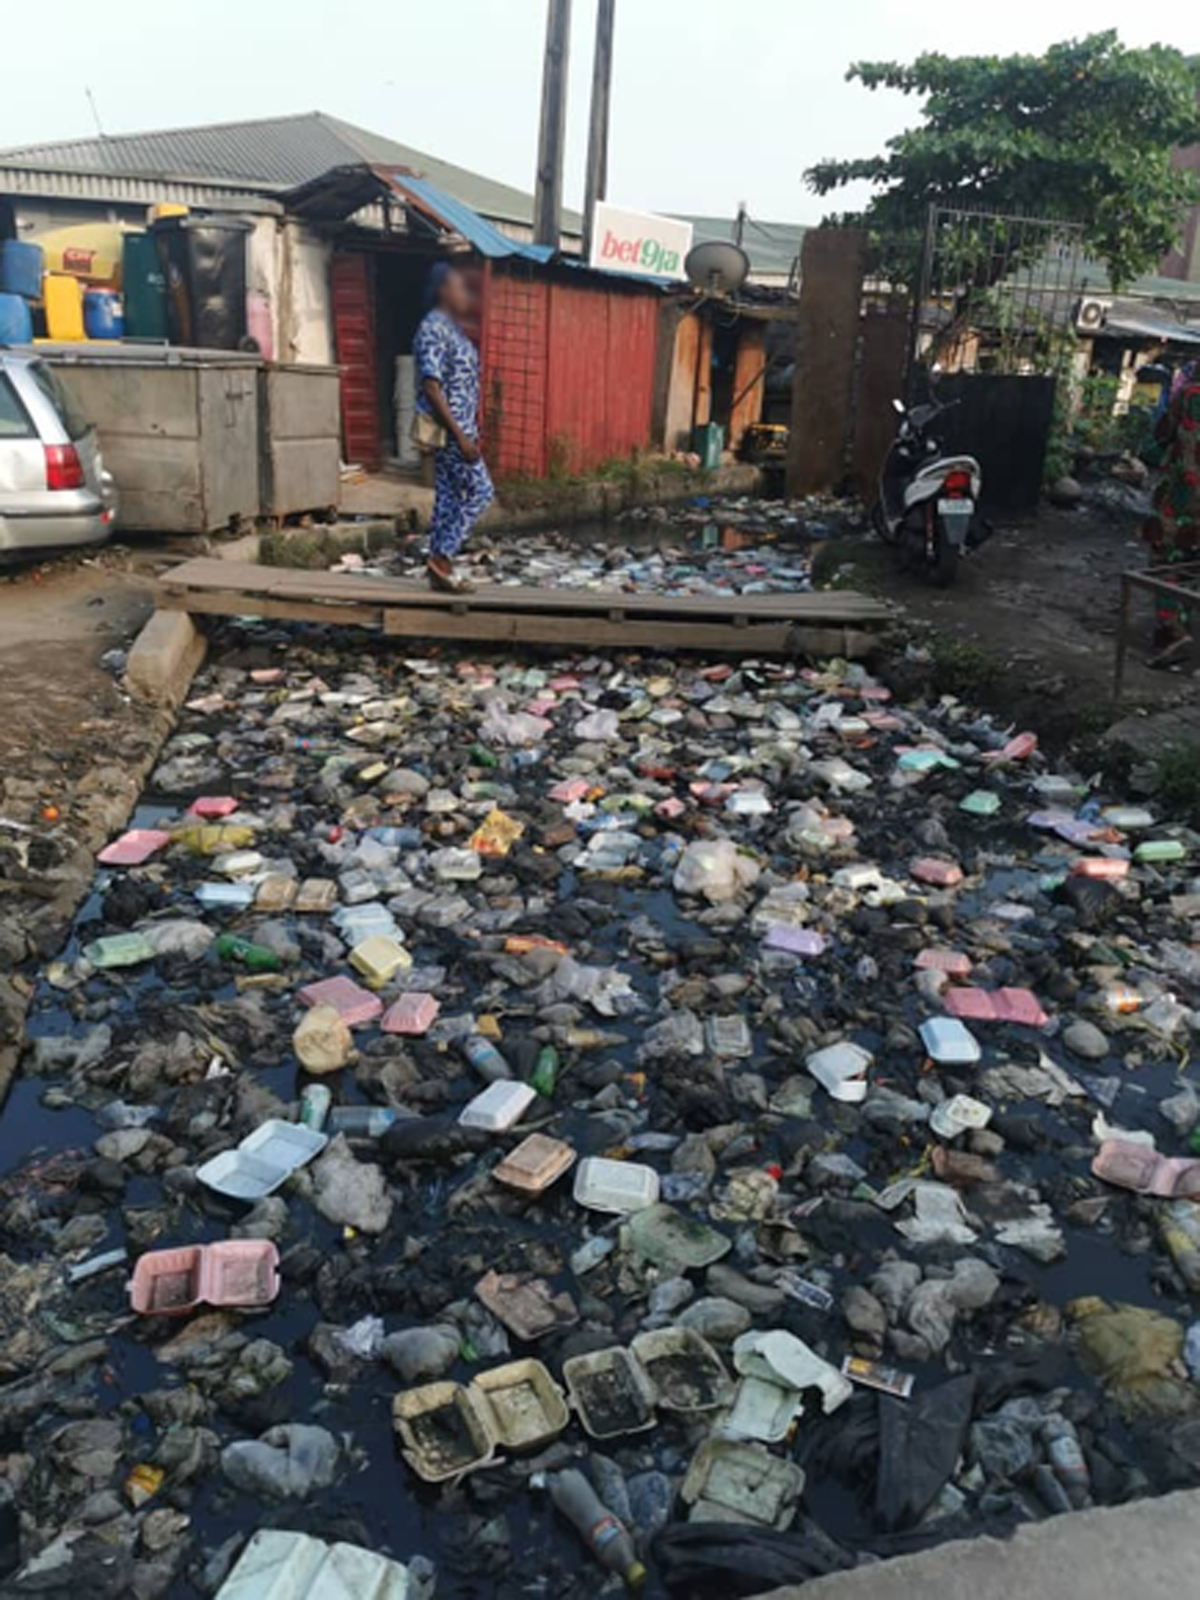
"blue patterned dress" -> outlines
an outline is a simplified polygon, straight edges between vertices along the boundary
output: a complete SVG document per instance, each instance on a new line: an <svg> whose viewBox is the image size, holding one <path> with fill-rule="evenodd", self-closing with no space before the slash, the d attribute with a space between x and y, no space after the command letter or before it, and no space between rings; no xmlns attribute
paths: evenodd
<svg viewBox="0 0 1200 1600"><path fill-rule="evenodd" d="M432 408L422 389L426 379L434 379L440 383L451 413L469 440L477 441L480 394L479 355L474 345L446 313L436 308L425 316L418 329L414 341L419 410L432 414ZM435 502L430 531L429 554L453 559L459 552L474 524L494 499L494 489L484 461L468 463L453 438L435 456Z"/></svg>

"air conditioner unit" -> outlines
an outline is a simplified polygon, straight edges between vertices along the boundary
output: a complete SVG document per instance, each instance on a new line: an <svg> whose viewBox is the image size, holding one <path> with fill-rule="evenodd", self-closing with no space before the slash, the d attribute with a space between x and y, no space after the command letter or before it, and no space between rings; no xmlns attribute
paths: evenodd
<svg viewBox="0 0 1200 1600"><path fill-rule="evenodd" d="M1095 296L1082 296L1076 308L1075 325L1077 333L1095 335L1102 330L1113 303L1111 299Z"/></svg>

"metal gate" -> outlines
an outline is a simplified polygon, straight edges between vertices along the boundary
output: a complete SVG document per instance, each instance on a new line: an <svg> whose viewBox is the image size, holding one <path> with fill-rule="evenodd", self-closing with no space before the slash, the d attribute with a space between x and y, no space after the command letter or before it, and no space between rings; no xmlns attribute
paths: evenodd
<svg viewBox="0 0 1200 1600"><path fill-rule="evenodd" d="M984 470L984 501L998 511L1031 511L1038 502L1058 383L1065 378L1078 347L1075 324L1084 268L1083 226L1054 219L930 206L911 321L908 395L914 402L926 398L936 368L938 398L955 400L955 408L940 425L944 445L978 456Z"/></svg>

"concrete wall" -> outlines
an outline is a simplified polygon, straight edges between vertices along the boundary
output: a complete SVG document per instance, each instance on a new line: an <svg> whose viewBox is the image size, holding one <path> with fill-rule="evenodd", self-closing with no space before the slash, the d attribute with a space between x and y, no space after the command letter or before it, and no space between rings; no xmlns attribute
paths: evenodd
<svg viewBox="0 0 1200 1600"><path fill-rule="evenodd" d="M330 273L334 245L301 222L289 220L283 224L280 257L280 311L277 358L287 362L330 364L336 360L335 353Z"/></svg>

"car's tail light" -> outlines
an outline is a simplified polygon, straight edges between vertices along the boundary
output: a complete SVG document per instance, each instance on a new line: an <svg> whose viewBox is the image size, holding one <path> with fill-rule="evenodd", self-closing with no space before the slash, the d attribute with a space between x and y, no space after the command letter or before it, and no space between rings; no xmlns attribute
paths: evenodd
<svg viewBox="0 0 1200 1600"><path fill-rule="evenodd" d="M72 490L82 488L85 484L83 469L78 453L74 445L45 445L46 486L49 491Z"/></svg>
<svg viewBox="0 0 1200 1600"><path fill-rule="evenodd" d="M971 475L964 471L949 473L944 481L943 488L945 493L950 497L954 498L969 497L971 490Z"/></svg>

